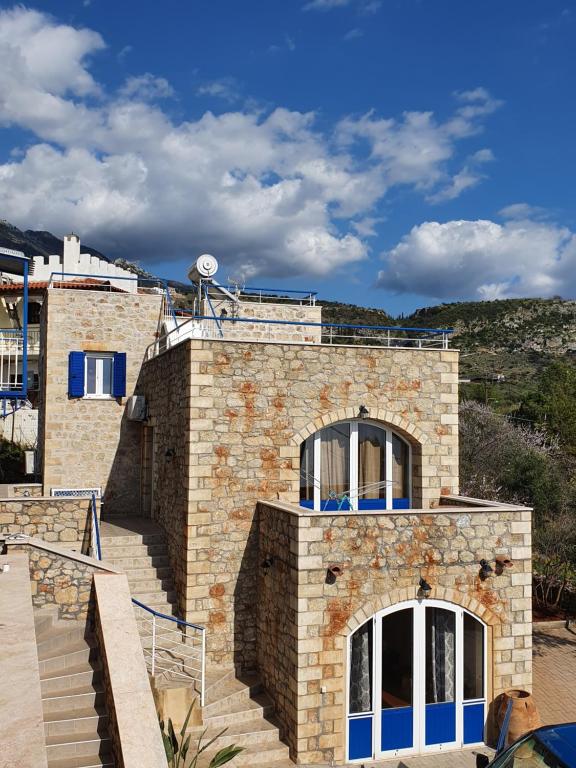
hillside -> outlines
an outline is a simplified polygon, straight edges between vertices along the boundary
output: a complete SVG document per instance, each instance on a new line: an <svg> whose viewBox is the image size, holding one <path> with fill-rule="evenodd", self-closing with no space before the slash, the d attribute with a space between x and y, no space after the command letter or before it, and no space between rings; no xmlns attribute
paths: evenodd
<svg viewBox="0 0 576 768"><path fill-rule="evenodd" d="M46 256L54 254L61 254L63 249L63 240L46 231L38 231L30 230L22 231L8 222L0 219L0 247L23 251L28 256ZM82 244L82 251L98 257L106 261L111 261L107 257L95 249Z"/></svg>

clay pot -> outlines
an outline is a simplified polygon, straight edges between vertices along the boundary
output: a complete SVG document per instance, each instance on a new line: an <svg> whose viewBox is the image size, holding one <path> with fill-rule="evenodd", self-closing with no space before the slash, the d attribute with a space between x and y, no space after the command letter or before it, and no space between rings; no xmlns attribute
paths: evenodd
<svg viewBox="0 0 576 768"><path fill-rule="evenodd" d="M509 689L501 695L496 717L499 730L501 732L509 702L512 701L512 708L506 742L507 747L530 730L540 727L542 723L533 698L532 694L526 691L517 689Z"/></svg>

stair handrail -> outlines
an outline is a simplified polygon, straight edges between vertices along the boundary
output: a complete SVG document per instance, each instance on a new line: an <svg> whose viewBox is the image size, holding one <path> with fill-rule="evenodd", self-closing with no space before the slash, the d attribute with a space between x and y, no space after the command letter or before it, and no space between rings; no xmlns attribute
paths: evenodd
<svg viewBox="0 0 576 768"><path fill-rule="evenodd" d="M191 623L177 617L168 615L156 610L136 599L132 597L132 603L141 609L152 615L152 631L151 666L151 673L153 677L155 675L157 663L157 652L163 649L158 647L157 628L156 619L167 620L181 626L189 628L199 632L201 637L200 679L200 706L204 707L205 699L205 667L206 645L206 629L204 626Z"/></svg>
<svg viewBox="0 0 576 768"><path fill-rule="evenodd" d="M102 560L101 546L99 524L97 512L96 497L95 493L91 493L90 507L91 511L91 551L94 558L100 561Z"/></svg>

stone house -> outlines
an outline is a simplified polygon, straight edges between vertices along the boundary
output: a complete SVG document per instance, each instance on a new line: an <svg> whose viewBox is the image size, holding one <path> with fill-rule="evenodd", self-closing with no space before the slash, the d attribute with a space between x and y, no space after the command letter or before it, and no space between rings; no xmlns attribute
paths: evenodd
<svg viewBox="0 0 576 768"><path fill-rule="evenodd" d="M54 488L100 488L103 495L103 520L152 520L165 538L174 593L174 611L187 621L206 627L207 673L256 674L274 708L280 731L294 763L344 763L466 748L493 739L494 702L506 687L531 688L531 512L521 507L458 496L458 350L450 349L445 333L333 328L321 323L321 309L312 299L280 303L207 291L193 318L169 317L162 294L73 290L63 287L46 291L42 332L45 352L40 424L42 475L45 496ZM133 395L145 406L138 420L129 419Z"/></svg>

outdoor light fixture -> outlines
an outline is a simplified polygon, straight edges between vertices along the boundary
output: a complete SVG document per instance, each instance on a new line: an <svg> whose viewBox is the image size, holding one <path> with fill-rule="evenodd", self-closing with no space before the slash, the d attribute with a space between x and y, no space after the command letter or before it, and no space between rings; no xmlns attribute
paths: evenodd
<svg viewBox="0 0 576 768"><path fill-rule="evenodd" d="M334 584L339 576L342 574L342 569L337 565L330 565L327 570L327 573L325 582L328 584Z"/></svg>
<svg viewBox="0 0 576 768"><path fill-rule="evenodd" d="M512 568L513 564L512 560L504 555L500 555L495 558L495 572L498 577L504 572L505 568Z"/></svg>
<svg viewBox="0 0 576 768"><path fill-rule="evenodd" d="M359 410L359 414L360 418L364 419L368 417L369 415L369 411L368 409L365 405L361 404Z"/></svg>
<svg viewBox="0 0 576 768"><path fill-rule="evenodd" d="M264 560L261 564L261 566L264 571L265 575L268 573L269 569L273 566L274 562L274 561L273 557L269 556L264 559Z"/></svg>
<svg viewBox="0 0 576 768"><path fill-rule="evenodd" d="M166 461L170 461L176 456L174 448L167 448L165 452L165 457Z"/></svg>
<svg viewBox="0 0 576 768"><path fill-rule="evenodd" d="M428 582L424 578L420 578L419 583L418 597L424 598L425 599L429 598L432 592L432 588Z"/></svg>
<svg viewBox="0 0 576 768"><path fill-rule="evenodd" d="M227 318L228 314L227 310L224 308L223 307L220 313L220 317L224 319Z"/></svg>
<svg viewBox="0 0 576 768"><path fill-rule="evenodd" d="M480 562L480 569L479 576L482 581L484 581L492 575L494 569L490 565L487 560L483 559Z"/></svg>

